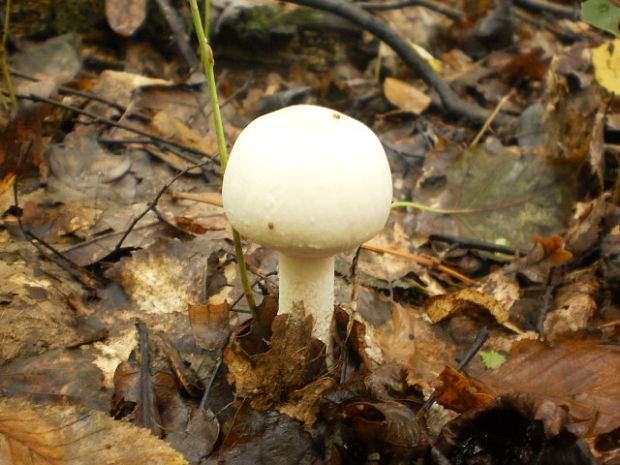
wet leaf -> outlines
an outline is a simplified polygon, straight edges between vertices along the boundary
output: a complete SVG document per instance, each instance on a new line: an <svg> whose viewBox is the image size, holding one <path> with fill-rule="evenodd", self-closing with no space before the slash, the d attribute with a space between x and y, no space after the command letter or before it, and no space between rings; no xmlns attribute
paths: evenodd
<svg viewBox="0 0 620 465"><path fill-rule="evenodd" d="M310 434L303 429L302 423L287 416L272 410L263 412L251 409L246 402L237 412L230 430L217 453L206 461L206 465L255 465L259 463L268 463L274 465L313 465L318 458L318 454L313 450L313 442Z"/></svg>

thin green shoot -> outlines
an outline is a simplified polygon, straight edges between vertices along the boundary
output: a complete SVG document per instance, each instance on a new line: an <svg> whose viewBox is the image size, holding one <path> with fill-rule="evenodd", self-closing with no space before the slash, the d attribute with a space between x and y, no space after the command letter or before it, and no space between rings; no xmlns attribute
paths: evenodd
<svg viewBox="0 0 620 465"><path fill-rule="evenodd" d="M219 102L215 77L213 52L208 42L206 31L210 28L208 23L203 26L200 13L197 4L197 0L189 0L196 33L198 38L200 55L202 60L203 70L207 78L209 92L213 113L220 160L222 175L224 175L228 159L228 153L221 114L219 106ZM233 229L233 240L239 269L240 277L247 302L253 317L256 318L256 306L251 286L249 281L246 263L243 254L239 232ZM205 4L205 8L211 7L207 0ZM205 11L205 19L210 18L209 14Z"/></svg>

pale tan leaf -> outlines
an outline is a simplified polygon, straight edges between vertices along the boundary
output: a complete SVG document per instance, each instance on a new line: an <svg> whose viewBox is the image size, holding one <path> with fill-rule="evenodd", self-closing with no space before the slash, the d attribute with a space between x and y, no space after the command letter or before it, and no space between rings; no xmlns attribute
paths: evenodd
<svg viewBox="0 0 620 465"><path fill-rule="evenodd" d="M418 115L428 108L432 100L428 95L415 87L403 81L387 77L384 82L384 93L389 102L393 105L404 111L411 112Z"/></svg>
<svg viewBox="0 0 620 465"><path fill-rule="evenodd" d="M181 454L173 449L165 442L152 436L147 430L129 424L114 420L101 412L84 410L73 407L42 406L15 399L0 399L0 464L5 465L179 465L188 464Z"/></svg>

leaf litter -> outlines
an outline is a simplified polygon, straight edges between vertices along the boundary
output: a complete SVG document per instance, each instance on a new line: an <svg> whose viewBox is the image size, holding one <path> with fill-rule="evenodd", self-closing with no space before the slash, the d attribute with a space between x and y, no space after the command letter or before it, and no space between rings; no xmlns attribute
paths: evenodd
<svg viewBox="0 0 620 465"><path fill-rule="evenodd" d="M129 11L108 0L104 17L112 31L79 34L11 38L10 61L21 103L17 115L2 111L0 146L0 321L1 459L18 465L34 454L44 463L409 463L512 463L616 463L619 401L615 386L619 309L617 104L612 97L616 60L612 42L553 3L551 17L536 13L541 4L475 2L457 10L447 4L372 10L379 2L360 2L405 39L461 97L498 113L487 127L457 118L442 106L433 81L423 81L388 46L332 15L275 2L214 1L215 50L226 136L231 144L245 124L260 114L294 103L319 103L348 113L372 126L384 143L393 172L395 201L413 201L435 210L395 209L384 232L356 260L349 254L337 261L336 363L324 360L324 346L310 338L312 320L296 325L274 314L276 254L245 242L254 289L265 297L258 322L248 318L219 196L220 178L211 108L202 77L190 74L171 44L144 40L166 20L134 1ZM462 371L455 370L484 327L490 334L481 351ZM18 32L24 19L17 9L11 12ZM136 427L153 425L159 439ZM115 33L127 37L121 47ZM412 254L428 260L411 262Z"/></svg>

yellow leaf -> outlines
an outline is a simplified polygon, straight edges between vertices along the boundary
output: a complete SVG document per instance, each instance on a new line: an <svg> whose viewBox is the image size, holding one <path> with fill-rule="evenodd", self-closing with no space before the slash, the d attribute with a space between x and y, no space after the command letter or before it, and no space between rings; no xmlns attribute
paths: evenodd
<svg viewBox="0 0 620 465"><path fill-rule="evenodd" d="M616 39L611 42L605 43L594 49L592 59L596 81L603 87L616 95L620 95L620 39Z"/></svg>
<svg viewBox="0 0 620 465"><path fill-rule="evenodd" d="M417 44L411 41L408 42L411 46L436 72L441 73L443 72L443 63L441 60L437 59L429 52L424 48Z"/></svg>

